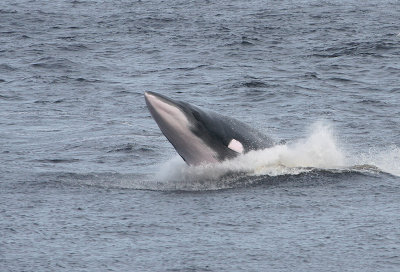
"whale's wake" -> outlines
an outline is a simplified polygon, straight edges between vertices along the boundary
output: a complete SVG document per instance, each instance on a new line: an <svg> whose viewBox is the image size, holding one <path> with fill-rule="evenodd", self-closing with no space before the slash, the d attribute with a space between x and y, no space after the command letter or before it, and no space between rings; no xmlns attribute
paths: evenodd
<svg viewBox="0 0 400 272"><path fill-rule="evenodd" d="M376 173L383 172L400 177L400 148L395 146L380 152L375 150L371 150L367 153L355 155L346 153L340 145L330 125L325 123L318 123L313 125L310 135L304 139L301 139L294 142L276 146L262 150L252 151L230 160L215 164L209 164L198 166L187 166L180 157L176 157L162 165L156 176L156 180L178 187L183 184L201 182L202 184L206 183L211 186L217 181L233 179L234 175L242 180L244 176L251 177L255 180L259 177L266 176L296 175L316 170L325 170L337 172L347 172L351 171L360 172L372 172Z"/></svg>

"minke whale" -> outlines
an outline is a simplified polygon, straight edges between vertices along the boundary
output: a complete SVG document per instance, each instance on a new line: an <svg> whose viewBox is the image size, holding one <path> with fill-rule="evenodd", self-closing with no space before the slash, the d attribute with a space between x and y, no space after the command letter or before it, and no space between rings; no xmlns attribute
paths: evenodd
<svg viewBox="0 0 400 272"><path fill-rule="evenodd" d="M241 121L180 101L176 101L158 93L147 91L144 95L147 106L153 118L156 122L162 132L185 162L189 165L197 165L221 162L252 150L264 149L275 145L274 141Z"/></svg>

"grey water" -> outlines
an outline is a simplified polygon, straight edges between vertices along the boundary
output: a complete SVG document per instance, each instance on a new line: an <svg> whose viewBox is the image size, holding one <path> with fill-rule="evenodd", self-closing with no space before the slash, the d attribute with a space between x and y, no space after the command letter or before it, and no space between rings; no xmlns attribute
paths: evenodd
<svg viewBox="0 0 400 272"><path fill-rule="evenodd" d="M68 1L3 0L0 7L0 271L400 271L400 3L396 1L287 1L234 0L182 1L174 0ZM233 161L198 167L187 167L150 117L143 98L144 91L153 91L239 119L283 143L275 148L247 154Z"/></svg>

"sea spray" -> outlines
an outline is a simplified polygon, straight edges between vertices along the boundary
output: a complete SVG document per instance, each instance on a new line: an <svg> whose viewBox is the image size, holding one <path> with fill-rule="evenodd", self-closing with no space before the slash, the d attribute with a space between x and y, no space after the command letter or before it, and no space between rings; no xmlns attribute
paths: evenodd
<svg viewBox="0 0 400 272"><path fill-rule="evenodd" d="M383 149L373 148L375 147L369 149L365 152L358 154L352 155L349 163L354 167L366 169L371 169L375 168L375 171L381 171L396 176L400 176L400 147L395 145L391 145Z"/></svg>
<svg viewBox="0 0 400 272"><path fill-rule="evenodd" d="M309 135L306 139L301 139L293 144L289 144L287 150L281 154L280 159L282 164L288 167L307 167L328 169L329 168L339 168L345 166L345 157L339 146L333 130L330 124L325 122L316 122L311 128Z"/></svg>
<svg viewBox="0 0 400 272"><path fill-rule="evenodd" d="M251 151L233 159L214 164L206 164L198 166L189 166L178 156L164 163L156 175L156 184L146 184L153 189L162 190L187 190L194 191L223 189L254 184L268 177L273 177L285 175L296 175L313 171L323 170L338 173L356 172L362 174L385 172L400 177L400 147L393 145L383 149L371 148L365 152L353 154L350 148L344 151L331 125L326 122L317 122L310 127L308 135L304 138L262 150Z"/></svg>
<svg viewBox="0 0 400 272"><path fill-rule="evenodd" d="M178 157L167 162L161 167L157 176L157 180L172 181L216 180L228 174L235 173L244 173L250 176L268 175L273 176L289 174L297 174L308 171L313 168L332 169L344 167L344 156L338 146L333 130L329 124L322 122L318 122L311 127L310 135L304 139L301 139L292 143L276 146L262 150L251 151L232 159L216 164L208 164L197 166L188 166Z"/></svg>

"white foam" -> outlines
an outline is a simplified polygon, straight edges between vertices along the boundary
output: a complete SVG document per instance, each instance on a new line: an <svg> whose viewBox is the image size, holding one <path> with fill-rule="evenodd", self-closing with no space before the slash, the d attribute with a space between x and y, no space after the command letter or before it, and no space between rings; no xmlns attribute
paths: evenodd
<svg viewBox="0 0 400 272"><path fill-rule="evenodd" d="M249 176L260 176L267 175L271 176L286 175L295 175L317 169L348 171L364 171L385 172L393 175L400 176L400 148L395 146L382 151L370 150L366 153L356 154L345 152L341 149L331 125L325 122L319 122L311 126L309 135L303 139L300 139L294 142L282 145L278 145L264 150L252 151L230 160L215 164L211 164L192 167L187 166L179 156L165 163L161 168L157 175L157 179L163 181L186 181L184 182L207 180L217 180L229 173L244 173Z"/></svg>
<svg viewBox="0 0 400 272"><path fill-rule="evenodd" d="M309 168L325 168L329 169L343 167L345 159L337 144L331 128L328 124L320 122L314 125L311 130L309 137L290 144L278 145L268 149L248 152L233 159L216 164L211 164L192 167L187 166L179 157L169 161L162 166L157 176L158 180L184 180L217 179L228 173L235 172L245 173L252 176L265 175L269 175L274 176L288 174L297 174L311 169Z"/></svg>

